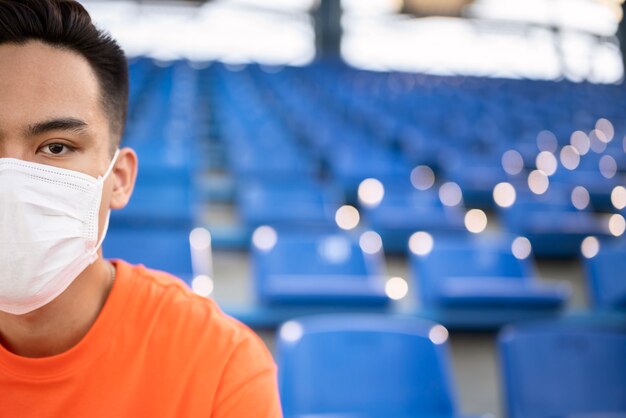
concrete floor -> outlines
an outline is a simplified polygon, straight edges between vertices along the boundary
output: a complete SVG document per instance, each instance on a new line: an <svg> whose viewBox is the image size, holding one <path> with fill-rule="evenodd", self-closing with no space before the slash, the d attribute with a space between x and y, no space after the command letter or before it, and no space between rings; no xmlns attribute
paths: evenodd
<svg viewBox="0 0 626 418"><path fill-rule="evenodd" d="M478 415L489 414L495 417L502 417L502 401L496 347L496 333L459 333L450 334L449 344L452 360L457 391L458 404L460 412L466 415ZM221 305L245 305L251 303L253 299L250 283L250 266L248 254L244 252L221 251L214 254L214 267L215 287L213 296ZM573 294L569 308L581 309L587 306L585 291L584 276L580 263L576 261L541 261L537 263L538 276L543 280L564 280L572 284ZM402 257L387 257L387 271L390 276L399 276L407 279L411 285L406 259ZM257 331L272 351L274 347L274 331ZM410 290L408 299L399 302L405 304L415 304Z"/></svg>

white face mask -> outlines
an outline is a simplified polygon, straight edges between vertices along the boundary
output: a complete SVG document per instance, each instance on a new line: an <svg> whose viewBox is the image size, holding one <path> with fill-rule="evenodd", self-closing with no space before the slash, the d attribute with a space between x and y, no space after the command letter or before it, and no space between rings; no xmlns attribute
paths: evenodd
<svg viewBox="0 0 626 418"><path fill-rule="evenodd" d="M104 175L97 178L75 171L9 158L0 158L0 311L18 315L27 313L46 305L62 293L82 271L97 259L97 251L103 240L108 226L108 217L100 240L98 240L99 212L104 181L110 173L119 153L118 149Z"/></svg>

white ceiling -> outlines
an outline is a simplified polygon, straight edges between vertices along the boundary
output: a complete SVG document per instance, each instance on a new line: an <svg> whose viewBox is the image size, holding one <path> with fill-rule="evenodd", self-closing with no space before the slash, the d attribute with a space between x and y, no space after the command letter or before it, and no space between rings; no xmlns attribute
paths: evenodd
<svg viewBox="0 0 626 418"><path fill-rule="evenodd" d="M573 80L587 79L598 82L614 82L621 79L623 72L619 48L612 37L617 27L618 17L614 11L598 0L477 0L463 12L469 19L435 17L416 19L396 13L401 5L399 0L342 0L344 34L342 50L346 59L354 65L377 70L393 69L441 74L463 74L550 79L564 76ZM112 32L130 55L147 55L162 59L187 58L200 61L219 60L233 63L258 62L270 65L302 65L311 61L315 55L313 30L308 10L316 5L317 0L215 0L199 8L140 4L130 0L114 2L96 0L84 2L98 24ZM557 36L546 25L556 25L562 29L561 35ZM617 5L617 0L602 0ZM563 67L559 51L563 52Z"/></svg>

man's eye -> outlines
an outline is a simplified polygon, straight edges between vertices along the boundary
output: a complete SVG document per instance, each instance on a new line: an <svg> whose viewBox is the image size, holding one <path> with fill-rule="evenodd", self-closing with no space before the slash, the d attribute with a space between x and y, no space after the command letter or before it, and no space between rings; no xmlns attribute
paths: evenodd
<svg viewBox="0 0 626 418"><path fill-rule="evenodd" d="M61 155L69 151L69 147L63 144L57 143L52 143L54 144L50 144L43 147L43 152L47 154L57 155Z"/></svg>

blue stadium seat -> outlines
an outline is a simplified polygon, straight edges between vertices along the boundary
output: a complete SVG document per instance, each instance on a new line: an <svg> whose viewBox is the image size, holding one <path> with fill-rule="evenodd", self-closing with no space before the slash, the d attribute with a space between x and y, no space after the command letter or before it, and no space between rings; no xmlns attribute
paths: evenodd
<svg viewBox="0 0 626 418"><path fill-rule="evenodd" d="M443 144L437 141L427 140L432 134L424 131L423 127L418 128L412 124L407 124L405 130L399 136L398 141L403 153L408 159L412 163L416 166L421 165L426 165L438 170L441 164L445 162L442 157L446 152L448 148Z"/></svg>
<svg viewBox="0 0 626 418"><path fill-rule="evenodd" d="M512 241L508 239L441 237L435 236L430 252L423 251L418 254L411 254L411 273L414 281L417 285L416 290L425 310L435 318L448 326L473 326L477 328L502 326L510 321L556 314L564 306L570 295L570 288L564 283L550 284L536 280L536 275L527 254L519 260L512 252Z"/></svg>
<svg viewBox="0 0 626 418"><path fill-rule="evenodd" d="M389 300L384 291L384 263L381 254L366 254L357 243L344 233L309 233L283 232L279 230L276 236L267 236L267 242L253 245L253 271L258 299L262 304L277 305L285 304L298 305L309 304L363 306L386 306Z"/></svg>
<svg viewBox="0 0 626 418"><path fill-rule="evenodd" d="M623 139L623 135L616 135L615 141L609 143L605 151L601 153L597 153L591 152L584 156L583 157L580 162L581 168L585 171L594 171L599 174L600 159L605 155L610 155L615 161L617 170L621 172L626 172L626 154L623 149L622 144L619 144L619 140Z"/></svg>
<svg viewBox="0 0 626 418"><path fill-rule="evenodd" d="M611 310L626 311L626 242L622 241L617 243L601 243L599 252L594 257L586 258L584 262L586 269L590 297L595 308L605 310Z"/></svg>
<svg viewBox="0 0 626 418"><path fill-rule="evenodd" d="M541 196L532 195L528 191L518 190L517 200L511 207L500 210L504 227L509 233L527 237L532 244L533 252L540 257L575 257L579 255L581 242L589 235L604 237L608 236L608 230L605 224L591 212L587 210L578 210L572 204L566 191L554 185L549 192Z"/></svg>
<svg viewBox="0 0 626 418"><path fill-rule="evenodd" d="M142 145L136 149L139 161L139 174L137 181L139 185L158 185L162 184L186 186L190 186L194 184L195 177L199 167L199 159L193 143L183 143L175 145L155 141L151 146L158 149L154 150Z"/></svg>
<svg viewBox="0 0 626 418"><path fill-rule="evenodd" d="M192 189L188 187L166 184L139 184L135 189L127 206L121 210L111 211L111 224L117 227L138 228L152 227L161 228L166 227L191 228L200 218L200 206L194 199L192 195Z"/></svg>
<svg viewBox="0 0 626 418"><path fill-rule="evenodd" d="M410 188L385 186L384 196L379 205L371 208L364 207L364 214L369 226L381 236L386 252L406 252L409 239L412 234L417 231L427 231L435 233L450 233L467 234L464 224L464 213L461 207L447 207L442 204L435 192L431 191L420 191Z"/></svg>
<svg viewBox="0 0 626 418"><path fill-rule="evenodd" d="M447 331L433 322L415 318L374 315L328 315L301 318L287 322L280 329L277 341L277 362L279 370L279 385L285 418L302 417L366 417L371 418L396 417L452 417L456 415L456 406L447 341Z"/></svg>
<svg viewBox="0 0 626 418"><path fill-rule="evenodd" d="M445 164L442 164L443 170L443 177L458 184L462 190L464 203L468 207L491 208L493 207L492 193L494 188L498 183L511 181L511 179L502 168L499 160L499 156L489 155L465 155L457 151L445 155Z"/></svg>
<svg viewBox="0 0 626 418"><path fill-rule="evenodd" d="M622 88L585 83L555 82L366 71L326 61L303 67L284 67L273 75L257 64L235 69L215 62L205 70L194 70L187 61L159 62L140 58L131 64L131 90L129 119L124 141L140 154L140 172L134 196L127 209L112 214L112 230L124 228L149 229L189 229L199 218L196 204L205 197L209 203L234 201L242 224L211 224L215 247L246 249L251 229L261 225L273 225L282 237L292 226L314 226L313 241L330 229L336 231L332 215L344 196L350 204L358 204L357 189L363 178L376 178L385 184L385 197L377 207L360 206L364 226L380 233L386 252L406 251L408 238L419 229L436 235L458 233L467 237L463 224L463 207L491 206L493 185L506 180L517 188L517 200L513 206L496 212L505 232L529 238L537 257L578 257L582 240L588 236L607 237L606 221L592 211L611 209L610 193L623 179L626 169L625 143L626 119L620 111L626 104ZM553 288L553 293L525 280L482 278L480 283L454 278L427 288L424 313L434 309L447 324L494 326L535 313L539 316L557 310L563 294ZM294 297L293 282L285 286L280 275L262 283L258 291L267 301L261 316L274 321L296 311L276 307L290 303L301 306L322 295L315 303L333 304L340 299L314 287L327 287L352 295L349 304L360 305L370 297L383 304L380 291L354 284L334 263L341 280L313 278L314 260L310 271L303 273L301 296ZM463 191L464 204L454 208L443 207L434 193L401 188L409 182L412 168L424 164L433 168L437 178L435 188L445 181L457 182ZM580 130L583 145L599 125L599 118L608 118L613 141L580 157L579 166L567 171L558 151L570 142L573 131ZM542 196L530 195L525 184L529 171L537 168L537 154L547 149L558 159L556 174L550 176L550 191ZM590 211L573 209L570 195L573 186L585 186L591 197ZM519 174L504 174L503 152L517 149L522 160ZM609 180L602 176L598 165L607 154L614 158L618 174ZM595 289L597 306L619 307L621 298ZM619 290L618 282L607 283L593 279L595 288ZM295 250L288 253L296 274L299 254ZM341 189L344 195L339 198L327 187ZM202 176L207 167L223 170ZM600 264L601 255L587 264ZM594 265L593 271L612 269ZM309 257L318 250L305 250ZM283 294L271 292L279 286ZM534 303L543 307L530 309Z"/></svg>
<svg viewBox="0 0 626 418"><path fill-rule="evenodd" d="M280 181L256 181L241 182L236 198L236 209L240 219L247 227L252 228L262 225L269 225L279 227L335 227L335 213L344 201L340 191L330 185L326 185L311 181L301 181L293 179L284 179Z"/></svg>
<svg viewBox="0 0 626 418"><path fill-rule="evenodd" d="M396 179L400 181L409 181L411 170L411 166L402 155L380 147L364 146L358 146L344 144L336 145L328 155L331 174L334 180L342 187L348 201L356 201L357 191L359 185L365 178L376 178L381 180Z"/></svg>
<svg viewBox="0 0 626 418"><path fill-rule="evenodd" d="M151 268L168 272L180 278L190 285L193 274L189 236L190 230L186 228L149 228L133 229L110 227L103 244L103 254L108 258L119 258L134 264L143 264Z"/></svg>
<svg viewBox="0 0 626 418"><path fill-rule="evenodd" d="M589 324L577 321L549 322L513 325L503 330L499 337L499 348L505 398L506 415L510 418L581 417L626 417L626 328L623 322L613 322Z"/></svg>
<svg viewBox="0 0 626 418"><path fill-rule="evenodd" d="M562 169L558 170L551 179L553 183L565 185L570 190L578 186L584 187L589 193L592 207L596 210L612 210L611 199L611 193L613 188L623 183L618 176L608 179L602 176L597 168L594 170L587 170L579 169L575 171L567 171Z"/></svg>
<svg viewBox="0 0 626 418"><path fill-rule="evenodd" d="M313 176L317 169L314 161L302 151L293 149L294 148L287 143L270 146L261 146L257 144L249 149L242 149L242 147L232 147L229 157L229 162L230 168L235 176L239 179L253 179L257 178L278 179L291 176L308 177Z"/></svg>

